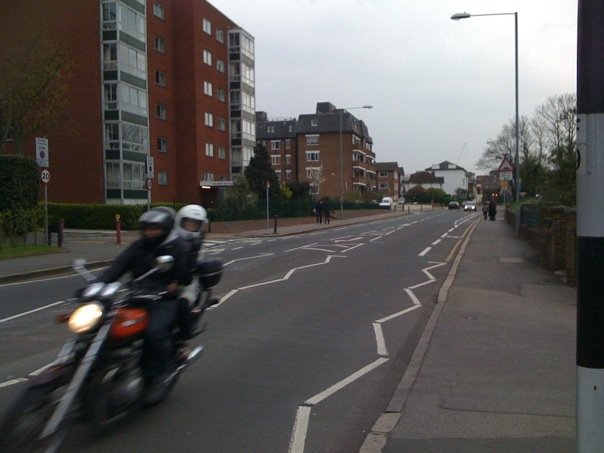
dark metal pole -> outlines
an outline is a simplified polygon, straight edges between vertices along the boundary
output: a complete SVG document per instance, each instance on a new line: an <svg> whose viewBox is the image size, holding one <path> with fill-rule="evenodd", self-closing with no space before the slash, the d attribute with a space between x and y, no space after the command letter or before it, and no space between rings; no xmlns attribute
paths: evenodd
<svg viewBox="0 0 604 453"><path fill-rule="evenodd" d="M604 351L604 200L601 196L604 192L604 64L602 57L604 50L604 4L599 0L578 0L577 94L577 238L578 250L577 273L577 399L576 416L577 424L577 452L582 453L604 451Z"/></svg>

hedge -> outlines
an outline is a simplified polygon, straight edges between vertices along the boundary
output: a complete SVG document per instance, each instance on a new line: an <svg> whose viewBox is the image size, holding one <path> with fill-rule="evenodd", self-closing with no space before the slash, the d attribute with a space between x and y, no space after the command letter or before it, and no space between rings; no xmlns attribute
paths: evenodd
<svg viewBox="0 0 604 453"><path fill-rule="evenodd" d="M18 155L6 155L2 154L0 157L0 212L5 212L10 210L33 209L36 207L38 194L39 182L38 168L34 160L30 158Z"/></svg>

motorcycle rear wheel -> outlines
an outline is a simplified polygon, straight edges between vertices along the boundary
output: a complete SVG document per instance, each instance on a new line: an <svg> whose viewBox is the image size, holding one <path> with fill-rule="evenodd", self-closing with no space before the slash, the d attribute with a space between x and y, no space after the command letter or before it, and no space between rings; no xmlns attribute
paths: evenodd
<svg viewBox="0 0 604 453"><path fill-rule="evenodd" d="M32 452L53 451L57 449L65 434L63 429L43 440L38 439L57 406L59 399L56 394L57 388L53 386L27 387L13 403L6 412L0 424L0 452L18 452L23 451Z"/></svg>

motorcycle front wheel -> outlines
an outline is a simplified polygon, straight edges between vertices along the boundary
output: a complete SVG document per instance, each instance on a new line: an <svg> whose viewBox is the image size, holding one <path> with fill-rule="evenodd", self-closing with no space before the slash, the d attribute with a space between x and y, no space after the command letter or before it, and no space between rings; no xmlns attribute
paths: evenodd
<svg viewBox="0 0 604 453"><path fill-rule="evenodd" d="M27 387L7 410L0 424L0 453L17 452L49 452L57 449L65 434L63 429L53 435L43 440L39 438L44 428L55 410L60 399L57 395L58 389L54 386Z"/></svg>

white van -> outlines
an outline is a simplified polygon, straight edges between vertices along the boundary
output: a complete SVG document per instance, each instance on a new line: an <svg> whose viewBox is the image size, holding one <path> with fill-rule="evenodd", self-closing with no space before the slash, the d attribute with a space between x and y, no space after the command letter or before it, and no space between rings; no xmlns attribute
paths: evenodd
<svg viewBox="0 0 604 453"><path fill-rule="evenodd" d="M391 209L394 203L394 201L392 197L383 197L380 203L379 202L379 207L385 209Z"/></svg>

